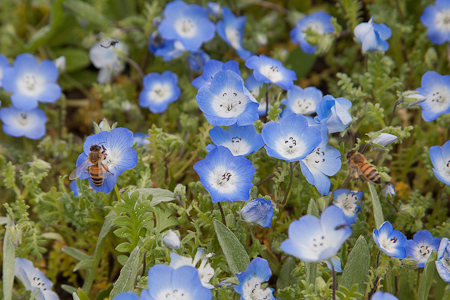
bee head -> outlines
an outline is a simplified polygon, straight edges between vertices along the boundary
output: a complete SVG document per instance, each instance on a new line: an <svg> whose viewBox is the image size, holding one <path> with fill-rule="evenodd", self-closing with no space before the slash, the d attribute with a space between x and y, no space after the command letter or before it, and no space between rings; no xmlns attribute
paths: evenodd
<svg viewBox="0 0 450 300"><path fill-rule="evenodd" d="M349 150L346 155L347 160L350 159L351 156L357 152L354 150Z"/></svg>

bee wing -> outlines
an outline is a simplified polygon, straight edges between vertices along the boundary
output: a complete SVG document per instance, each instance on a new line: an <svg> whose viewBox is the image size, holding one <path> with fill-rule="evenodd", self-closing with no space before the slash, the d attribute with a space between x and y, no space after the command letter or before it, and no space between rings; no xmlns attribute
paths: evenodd
<svg viewBox="0 0 450 300"><path fill-rule="evenodd" d="M86 159L84 162L79 165L76 169L72 171L69 177L69 180L74 180L82 176L83 174L86 170L86 168L89 162L89 159Z"/></svg>

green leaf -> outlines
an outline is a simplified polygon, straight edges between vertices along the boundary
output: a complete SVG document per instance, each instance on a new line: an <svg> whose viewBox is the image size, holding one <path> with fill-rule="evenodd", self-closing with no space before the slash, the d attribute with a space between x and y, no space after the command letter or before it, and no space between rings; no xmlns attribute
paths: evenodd
<svg viewBox="0 0 450 300"><path fill-rule="evenodd" d="M367 243L363 236L360 236L357 241L355 245L348 258L347 264L346 264L340 281L340 285L344 286L351 291L353 285L358 284L358 293L365 294L366 286L365 282L369 274L370 260L370 251Z"/></svg>
<svg viewBox="0 0 450 300"><path fill-rule="evenodd" d="M243 246L237 238L230 229L228 229L225 225L218 221L214 221L214 226L217 236L220 245L230 268L231 273L236 274L245 271L250 262L250 259Z"/></svg>
<svg viewBox="0 0 450 300"><path fill-rule="evenodd" d="M56 49L54 52L57 57L64 56L66 60L66 71L69 72L76 71L84 68L90 65L90 60L87 52L81 49L77 48L59 48L61 49Z"/></svg>
<svg viewBox="0 0 450 300"><path fill-rule="evenodd" d="M372 183L368 181L367 183L369 188L371 199L372 199L373 211L375 219L376 227L379 228L383 224L384 220L383 212L382 209L379 197L375 187Z"/></svg>
<svg viewBox="0 0 450 300"><path fill-rule="evenodd" d="M71 247L65 247L61 249L62 252L67 254L80 261L85 260L87 260L91 258L90 256L79 250Z"/></svg>
<svg viewBox="0 0 450 300"><path fill-rule="evenodd" d="M15 255L15 247L11 239L10 232L7 228L3 241L3 276L2 274L3 282L3 299L8 300L12 300L12 295L14 279ZM9 219L7 223L12 223Z"/></svg>
<svg viewBox="0 0 450 300"><path fill-rule="evenodd" d="M76 0L66 0L63 5L66 9L70 10L74 15L94 25L100 26L99 31L102 27L106 27L108 25L109 21L104 15L97 11L93 6L88 3L82 1Z"/></svg>
<svg viewBox="0 0 450 300"><path fill-rule="evenodd" d="M313 199L311 199L308 206L307 213L308 214L316 217L319 218L319 211L318 206L315 200Z"/></svg>
<svg viewBox="0 0 450 300"><path fill-rule="evenodd" d="M178 225L179 223L173 216L172 212L169 210L163 210L156 208L155 207L156 224L157 222L156 230L160 233L167 228Z"/></svg>
<svg viewBox="0 0 450 300"><path fill-rule="evenodd" d="M112 299L118 294L124 291L130 291L134 289L135 284L139 271L141 267L142 256L140 252L140 248L136 246L131 253L126 263L123 267L120 272L119 278L117 280L114 284L114 288L111 292L110 297Z"/></svg>
<svg viewBox="0 0 450 300"><path fill-rule="evenodd" d="M71 294L74 293L76 293L77 292L77 288L74 287L69 285L63 284L62 283L61 287L63 290Z"/></svg>
<svg viewBox="0 0 450 300"><path fill-rule="evenodd" d="M80 300L90 300L86 293L80 288L78 288L77 295L78 296Z"/></svg>
<svg viewBox="0 0 450 300"><path fill-rule="evenodd" d="M115 247L116 251L124 253L126 252L130 252L134 249L133 248L132 244L128 243L129 242L126 242L119 244L116 248Z"/></svg>
<svg viewBox="0 0 450 300"><path fill-rule="evenodd" d="M151 205L154 206L162 202L167 202L172 201L176 199L174 193L168 190L159 188L140 188L142 189L137 189L129 192L130 197L132 192L133 193L137 191L138 191L140 196L143 197L148 198L151 194L152 196Z"/></svg>
<svg viewBox="0 0 450 300"><path fill-rule="evenodd" d="M292 285L296 284L297 281L295 277L291 275L292 271L296 268L295 259L292 257L288 257L288 258L283 265L278 278L276 286L277 286L277 289L283 289Z"/></svg>
<svg viewBox="0 0 450 300"><path fill-rule="evenodd" d="M434 273L435 275L436 269L435 262L437 258L437 253L434 249L433 251L428 258L419 286L418 294L417 299L420 300L424 300L428 299L428 297L433 279Z"/></svg>

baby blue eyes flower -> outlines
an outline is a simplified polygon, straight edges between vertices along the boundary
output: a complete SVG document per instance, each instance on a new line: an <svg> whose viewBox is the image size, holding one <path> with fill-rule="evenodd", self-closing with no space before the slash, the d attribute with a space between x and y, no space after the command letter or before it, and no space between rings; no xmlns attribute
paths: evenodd
<svg viewBox="0 0 450 300"><path fill-rule="evenodd" d="M345 130L352 121L352 118L349 111L352 105L351 101L345 98L335 98L330 95L326 95L322 100L316 107L317 115L314 119L317 123L324 124L328 129L329 133L341 132Z"/></svg>
<svg viewBox="0 0 450 300"><path fill-rule="evenodd" d="M438 255L437 260L435 263L438 272L443 281L449 283L450 281L450 246L449 239L447 238L443 238L439 246L438 251Z"/></svg>
<svg viewBox="0 0 450 300"><path fill-rule="evenodd" d="M38 107L38 102L50 103L54 103L60 98L62 93L61 88L56 82L58 78L58 71L54 63L50 60L44 60L39 64L35 57L29 53L25 53L17 56L14 62L13 66L4 66L1 87L6 91L12 93L11 97L11 101L15 108L21 110L31 110Z"/></svg>
<svg viewBox="0 0 450 300"><path fill-rule="evenodd" d="M150 141L148 139L149 135L146 133L142 133L138 132L134 134L134 142L136 142L138 147L144 146L150 144Z"/></svg>
<svg viewBox="0 0 450 300"><path fill-rule="evenodd" d="M241 214L243 218L246 222L259 224L263 227L267 228L271 228L272 219L274 212L273 206L271 201L262 198L258 198L251 201L244 206L241 210Z"/></svg>
<svg viewBox="0 0 450 300"><path fill-rule="evenodd" d="M107 173L101 185L99 186L94 185L91 179L90 174L87 170L83 171L84 170L77 171L77 177L82 180L88 178L90 184L95 191L100 192L108 193L112 191L116 183L118 176L125 171L134 168L137 164L137 153L132 147L134 143L133 134L131 131L125 128L116 128L109 131L101 131L100 133L87 137L83 147L84 152L79 155L76 164L77 167L86 162L92 145L98 145L104 148L105 159L101 163L108 169L110 173L105 170L102 171ZM86 166L87 168L90 164L89 162Z"/></svg>
<svg viewBox="0 0 450 300"><path fill-rule="evenodd" d="M421 23L428 29L427 33L429 38L433 44L437 44L439 45L450 41L450 22L448 18L449 13L450 9L450 2L443 0L436 0L436 5L431 5L426 7L420 19Z"/></svg>
<svg viewBox="0 0 450 300"><path fill-rule="evenodd" d="M259 117L257 111L259 104L245 87L244 82L240 76L234 72L226 69L215 74L211 84L201 87L196 96L197 102L200 109L204 113L207 120L211 125L228 126L235 124L241 126L253 124Z"/></svg>
<svg viewBox="0 0 450 300"><path fill-rule="evenodd" d="M73 190L74 196L75 197L80 195L78 187L77 180L74 180L70 182L69 186L71 190L72 192Z"/></svg>
<svg viewBox="0 0 450 300"><path fill-rule="evenodd" d="M246 156L257 151L264 146L264 142L261 134L257 134L255 127L253 125L241 126L233 125L228 128L228 131L218 126L216 126L209 131L210 137L215 145L209 144L206 148L208 152L217 147L214 145L223 146L227 148L231 151L234 156Z"/></svg>
<svg viewBox="0 0 450 300"><path fill-rule="evenodd" d="M13 106L0 109L0 119L3 123L3 131L7 134L14 137L19 137L23 136L32 139L41 139L45 134L46 130L45 123L47 122L47 118L43 111L37 108L30 110L24 110L18 109Z"/></svg>
<svg viewBox="0 0 450 300"><path fill-rule="evenodd" d="M320 219L311 215L302 216L299 220L293 221L289 226L288 232L289 238L280 245L281 250L306 262L316 262L330 259L335 256L345 241L351 236L352 232L351 228L347 223L345 219L344 214L337 206L328 206L322 213Z"/></svg>
<svg viewBox="0 0 450 300"><path fill-rule="evenodd" d="M364 22L360 24L355 27L354 32L356 38L358 42L362 43L362 52L377 50L386 51L389 49L389 44L386 40L390 38L392 34L392 30L384 24L379 24L373 23L373 16L369 22Z"/></svg>
<svg viewBox="0 0 450 300"><path fill-rule="evenodd" d="M261 289L262 283L269 280L272 274L270 267L268 263L265 259L259 257L255 257L250 263L247 267L246 271L236 274L239 280L239 285L234 286L234 290L241 296L240 300L264 299L267 300L276 300L273 294L274 289L270 288Z"/></svg>
<svg viewBox="0 0 450 300"><path fill-rule="evenodd" d="M223 70L230 70L234 72L239 75L241 74L239 68L238 62L234 61L229 61L224 63L214 59L212 59L206 63L203 69L203 74L192 81L192 85L198 89L205 85L210 85L215 75L219 72Z"/></svg>
<svg viewBox="0 0 450 300"><path fill-rule="evenodd" d="M213 202L234 201L247 201L250 196L250 192L253 185L252 181L255 173L255 169L251 161L243 156L234 157L230 150L222 146L219 146L206 155L205 159L198 162L194 165L194 169L200 177L200 180L204 187L209 193Z"/></svg>
<svg viewBox="0 0 450 300"><path fill-rule="evenodd" d="M285 68L280 61L261 55L259 56L253 56L247 59L245 66L250 69L253 69L253 74L257 80L261 81L265 83L272 83L279 86L284 89L287 90L291 89L294 85L293 81L297 79L295 71Z"/></svg>
<svg viewBox="0 0 450 300"><path fill-rule="evenodd" d="M428 122L436 120L441 114L446 114L450 113L450 75L441 75L433 71L428 71L422 76L421 87L415 90L419 92L419 95L425 97L425 101L418 104L422 107L422 116L424 120Z"/></svg>
<svg viewBox="0 0 450 300"><path fill-rule="evenodd" d="M175 40L180 42L187 51L195 51L199 50L203 43L212 40L215 34L215 26L213 22L209 20L206 10L201 6L194 4L189 5L182 1L178 0L167 4L163 12L164 18L158 27L158 31L164 40Z"/></svg>
<svg viewBox="0 0 450 300"><path fill-rule="evenodd" d="M166 247L172 249L177 249L179 248L181 244L179 235L175 232L171 230L167 230L169 231L163 234L163 242Z"/></svg>
<svg viewBox="0 0 450 300"><path fill-rule="evenodd" d="M439 246L441 242L441 238L437 237L433 237L428 230L422 230L413 235L413 240L406 240L406 253L409 257L418 261L418 268L424 268L427 261L429 257L433 250L438 251Z"/></svg>
<svg viewBox="0 0 450 300"><path fill-rule="evenodd" d="M268 155L289 162L298 161L305 158L307 156L320 145L322 139L320 130L314 127L309 127L307 119L301 115L292 114L281 119L279 123L272 121L266 124L261 133L266 144L265 148Z"/></svg>
<svg viewBox="0 0 450 300"><path fill-rule="evenodd" d="M3 55L0 54L0 89L2 86L2 82L3 72L6 67L10 67L10 65L7 58Z"/></svg>
<svg viewBox="0 0 450 300"><path fill-rule="evenodd" d="M380 135L371 141L371 143L377 144L382 146L386 146L395 142L398 138L397 136L387 133L381 133Z"/></svg>
<svg viewBox="0 0 450 300"><path fill-rule="evenodd" d="M391 294L386 292L378 291L371 297L371 300L397 300L399 299L395 296Z"/></svg>
<svg viewBox="0 0 450 300"><path fill-rule="evenodd" d="M100 45L107 45L110 41L106 39L103 39L92 47L89 52L89 56L91 61L96 68L100 69L97 79L98 83L105 83L109 82L117 75L124 70L125 66L124 61L122 57L128 54L128 47L123 42L119 41L116 45L105 48Z"/></svg>
<svg viewBox="0 0 450 300"><path fill-rule="evenodd" d="M217 3L212 2L208 2L207 5L207 10L210 15L214 16L218 16L220 14L221 10L221 6Z"/></svg>
<svg viewBox="0 0 450 300"><path fill-rule="evenodd" d="M333 191L333 197L334 201L333 204L338 207L343 211L345 218L349 225L354 224L357 217L356 213L357 214L360 210L360 204L358 203L361 199L363 195L363 192L357 191L351 191L348 189L340 189Z"/></svg>
<svg viewBox="0 0 450 300"><path fill-rule="evenodd" d="M223 22L222 20L217 22L217 31L219 35L224 41L235 49L241 59L245 60L252 55L251 51L243 49L242 44L245 26L246 21L246 17L242 16L237 18L226 6L222 10Z"/></svg>
<svg viewBox="0 0 450 300"><path fill-rule="evenodd" d="M188 60L190 69L195 72L202 72L205 64L210 60L210 56L204 51L202 50L198 50L200 51L193 52L188 56Z"/></svg>
<svg viewBox="0 0 450 300"><path fill-rule="evenodd" d="M403 259L407 257L405 246L406 246L406 238L404 234L397 230L393 230L393 225L387 221L382 224L378 230L374 228L373 234L373 238L376 243L380 249L387 255L393 257Z"/></svg>
<svg viewBox="0 0 450 300"><path fill-rule="evenodd" d="M306 39L306 33L302 32L310 28L313 31L321 35L334 32L334 28L331 22L331 16L323 11L318 11L307 16L297 21L296 27L290 32L290 36L293 43L299 44L302 50L306 53L312 54L316 51L316 46L310 45Z"/></svg>
<svg viewBox="0 0 450 300"><path fill-rule="evenodd" d="M442 182L450 186L450 141L447 141L442 147L436 146L431 147L429 151L430 158L433 165L433 171L436 177Z"/></svg>
<svg viewBox="0 0 450 300"><path fill-rule="evenodd" d="M396 195L396 192L393 185L389 183L388 183L383 191L383 195L386 197L390 196L393 197Z"/></svg>
<svg viewBox="0 0 450 300"><path fill-rule="evenodd" d="M293 86L293 88L287 91L287 99L283 99L281 103L287 107L283 110L283 114L287 114L292 113L305 115L308 114L312 114L316 112L316 108L318 104L322 99L323 95L321 91L314 87L308 87L304 89L298 86Z"/></svg>
<svg viewBox="0 0 450 300"><path fill-rule="evenodd" d="M153 73L147 74L144 78L144 88L139 96L139 103L141 107L148 107L152 113L163 113L167 108L169 104L177 100L181 92L180 88L177 86L178 80L177 75L170 71L165 71L163 74Z"/></svg>
<svg viewBox="0 0 450 300"><path fill-rule="evenodd" d="M252 95L256 98L259 96L260 90L263 86L263 82L256 80L253 74L249 75L245 82L245 85ZM266 113L266 104L267 106L266 100L264 95L259 102L258 111L259 116L264 116Z"/></svg>
<svg viewBox="0 0 450 300"><path fill-rule="evenodd" d="M26 259L17 257L15 259L14 274L22 283L25 287L25 289L31 291L32 295L37 289L38 291L36 297L37 300L59 300L58 296L55 292L51 291L53 284L38 268L34 268L32 262Z"/></svg>

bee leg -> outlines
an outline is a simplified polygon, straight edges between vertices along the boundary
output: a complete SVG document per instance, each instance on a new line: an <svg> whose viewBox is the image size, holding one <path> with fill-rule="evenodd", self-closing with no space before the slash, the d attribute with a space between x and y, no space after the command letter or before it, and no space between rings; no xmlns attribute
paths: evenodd
<svg viewBox="0 0 450 300"><path fill-rule="evenodd" d="M106 172L107 172L112 175L114 175L111 171L110 173L108 166L102 163L102 165Z"/></svg>
<svg viewBox="0 0 450 300"><path fill-rule="evenodd" d="M346 188L344 187L348 184L352 177L351 173L350 173L344 182L341 186L340 189Z"/></svg>

